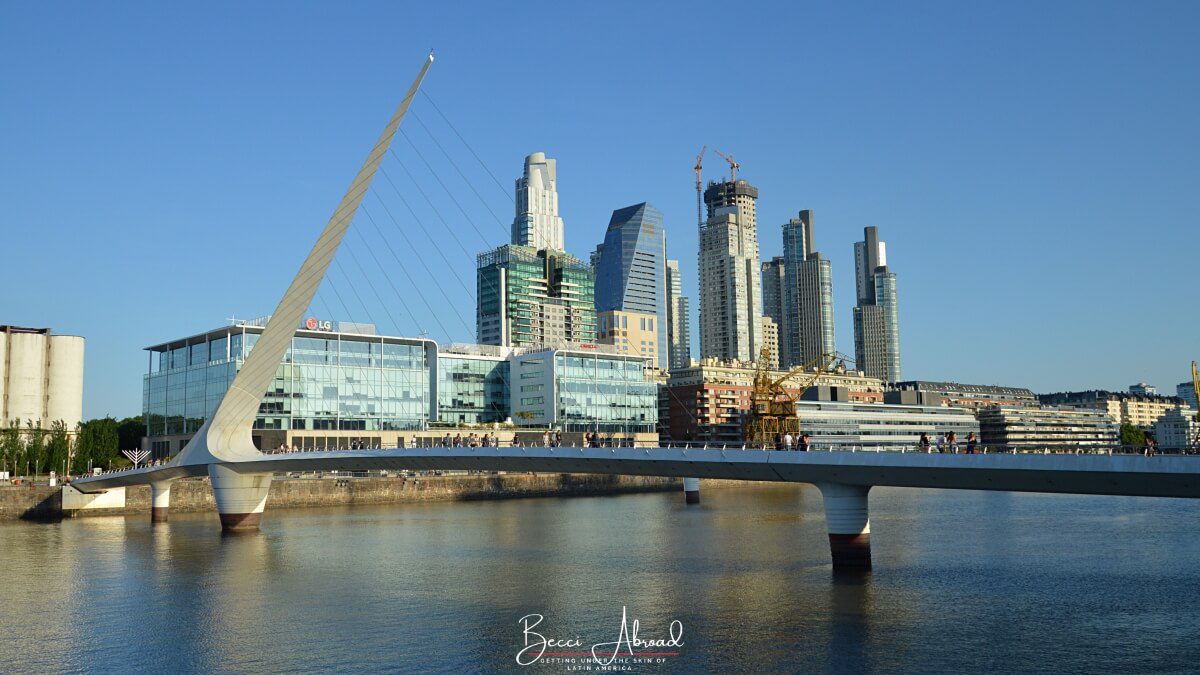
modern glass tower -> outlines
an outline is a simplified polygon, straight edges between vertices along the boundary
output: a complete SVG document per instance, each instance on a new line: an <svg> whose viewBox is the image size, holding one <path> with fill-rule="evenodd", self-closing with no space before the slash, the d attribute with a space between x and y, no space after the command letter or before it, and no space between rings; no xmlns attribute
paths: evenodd
<svg viewBox="0 0 1200 675"><path fill-rule="evenodd" d="M596 341L597 329L594 302L594 274L591 266L564 251L563 221L558 214L556 161L539 152L526 157L524 175L516 181L516 215L512 228L512 243L480 254L477 259L477 339L481 344L511 347L555 346L572 343L592 343Z"/></svg>
<svg viewBox="0 0 1200 675"><path fill-rule="evenodd" d="M784 254L783 259L784 272L782 301L784 318L780 328L781 364L788 367L798 366L835 351L833 297L831 263L815 250L814 217L812 210L801 210L798 218L791 219L783 227Z"/></svg>
<svg viewBox="0 0 1200 675"><path fill-rule="evenodd" d="M654 320L654 351L658 367L668 369L669 363L665 244L662 213L648 203L644 202L613 211L604 241L593 257L595 261L595 304L597 312L603 315L608 312L633 312L652 316Z"/></svg>
<svg viewBox="0 0 1200 675"><path fill-rule="evenodd" d="M777 256L763 263L761 267L763 306L763 316L771 318L778 332L777 340L781 365L786 365L788 352L786 341L787 333L784 329L786 316L784 299L785 281L785 266L783 257Z"/></svg>
<svg viewBox="0 0 1200 675"><path fill-rule="evenodd" d="M858 303L854 310L856 366L870 376L893 382L901 379L896 276L887 266L885 242L879 241L876 227L872 226L864 229L864 241L855 243L856 281Z"/></svg>
<svg viewBox="0 0 1200 675"><path fill-rule="evenodd" d="M516 180L516 213L512 226L511 240L513 244L528 246L538 249L565 250L563 219L558 214L558 204L556 160L548 158L541 151L527 156L522 177Z"/></svg>
<svg viewBox="0 0 1200 675"><path fill-rule="evenodd" d="M596 314L594 304L594 276L590 265L562 251L509 244L479 255L477 263L477 336L480 343L508 347L553 346L571 343L593 343L596 339Z"/></svg>
<svg viewBox="0 0 1200 675"><path fill-rule="evenodd" d="M682 284L678 260L667 260L666 268L667 282L667 322L670 369L687 367L691 361L690 338L690 304L688 296L682 296Z"/></svg>

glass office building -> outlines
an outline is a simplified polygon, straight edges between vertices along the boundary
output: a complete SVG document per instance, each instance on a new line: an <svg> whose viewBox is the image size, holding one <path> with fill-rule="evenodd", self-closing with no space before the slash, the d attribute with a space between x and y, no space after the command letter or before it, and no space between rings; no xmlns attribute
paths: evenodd
<svg viewBox="0 0 1200 675"><path fill-rule="evenodd" d="M435 341L374 335L373 327L351 324L317 323L331 330L298 330L263 400L254 429L309 430L401 430L425 428L434 414L430 377L437 360ZM148 438L192 434L212 415L264 328L250 322L147 348L150 353L149 371L144 379L143 408Z"/></svg>
<svg viewBox="0 0 1200 675"><path fill-rule="evenodd" d="M449 426L485 424L504 421L509 417L508 406L509 392L508 388L509 364L504 356L455 351L451 350L438 355L438 424Z"/></svg>
<svg viewBox="0 0 1200 675"><path fill-rule="evenodd" d="M296 334L262 402L254 426L254 442L262 449L284 444L306 448L349 447L348 443L390 444L435 428L513 423L522 427L552 427L562 431L653 432L657 422L656 384L644 370L646 359L607 353L611 346L578 343L565 349L527 349L528 354L514 354L513 349L487 345L453 344L440 351L435 341L377 335L371 325L308 319ZM147 448L160 458L178 451L214 412L263 331L265 319L217 329L148 348L150 357L143 390L143 413L146 424Z"/></svg>
<svg viewBox="0 0 1200 675"><path fill-rule="evenodd" d="M647 360L641 358L606 352L595 344L584 348L535 350L512 357L511 401L514 419L518 424L553 427L568 432L595 432L619 434L650 433L655 432L658 416L656 383L646 375Z"/></svg>

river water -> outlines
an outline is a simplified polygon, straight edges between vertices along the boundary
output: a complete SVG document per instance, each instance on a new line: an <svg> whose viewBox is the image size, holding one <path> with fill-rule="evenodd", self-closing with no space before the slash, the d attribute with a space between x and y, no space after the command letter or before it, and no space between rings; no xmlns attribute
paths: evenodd
<svg viewBox="0 0 1200 675"><path fill-rule="evenodd" d="M831 573L820 494L807 485L704 490L700 507L685 507L680 494L269 511L259 534L221 536L215 514L172 514L172 523L151 527L148 516L75 519L56 524L0 524L0 672L88 671L93 672L497 671L602 672L589 655L592 644L617 642L624 610L628 628L637 618L641 640L668 639L674 620L683 645L636 647L651 656L620 657L608 667L640 672L792 671L801 672L1086 671L1194 672L1200 665L1200 501L875 488L870 495L874 572L849 578ZM530 632L582 645L554 647L530 668L515 661L525 643L520 619L533 613L543 618Z"/></svg>

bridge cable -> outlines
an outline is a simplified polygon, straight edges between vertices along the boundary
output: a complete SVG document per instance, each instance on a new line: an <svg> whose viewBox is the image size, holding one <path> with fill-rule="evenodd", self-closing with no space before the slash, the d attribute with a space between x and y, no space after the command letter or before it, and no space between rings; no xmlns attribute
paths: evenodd
<svg viewBox="0 0 1200 675"><path fill-rule="evenodd" d="M427 99L438 114L459 139L481 166L488 174L499 189L515 204L515 199L512 193L504 188L495 176L471 146L452 124L426 90L422 89L421 92Z"/></svg>
<svg viewBox="0 0 1200 675"><path fill-rule="evenodd" d="M421 286L417 285L406 267L392 248L386 237L383 237L376 221L369 211L364 209L364 213L379 232L383 242L397 262L397 266L409 281L413 288L417 291L416 295L420 298L432 317L448 338L451 334L442 322L439 313L435 311L429 303L424 293L420 292ZM416 257L419 259L424 267L424 262L420 255ZM425 268L428 274L429 272L427 265ZM430 272L430 278L434 277Z"/></svg>
<svg viewBox="0 0 1200 675"><path fill-rule="evenodd" d="M491 246L491 242L479 229L458 200L442 180L437 172L432 166L407 135L401 132L403 136L416 153L419 159L423 162L430 173L467 221L470 226L476 233L485 246ZM501 228L505 230L505 235L509 234L506 228Z"/></svg>
<svg viewBox="0 0 1200 675"><path fill-rule="evenodd" d="M457 273L457 266L452 264L447 258L442 246L437 242L423 222L417 215L408 200L404 198L385 172L385 177L412 218L418 225L428 241L441 259L445 267L455 277L463 291L469 295L474 295ZM404 232L398 220L378 193L373 191L375 197L396 229L410 249L415 253L417 250ZM439 285L445 299L450 302L449 296L445 294L445 290ZM437 278L425 267L430 279ZM417 255L418 260L424 265L424 257Z"/></svg>
<svg viewBox="0 0 1200 675"><path fill-rule="evenodd" d="M412 207L399 191L391 180L389 176L385 173L388 182L401 200L412 217L414 221L438 251L443 260L446 264L447 268L459 283L466 291L465 284L458 273L456 266L451 265L437 245L425 224L417 215ZM437 286L441 292L447 304L469 334L472 333L472 329L458 309L456 304L450 299L443 286L439 284ZM410 241L391 211L378 193L372 190L377 200L379 201L385 212L392 221L397 230L405 240L411 250L415 250ZM504 375L503 370L498 370L498 375L503 386L511 392L511 388L509 378ZM435 278L432 272L425 263L424 258L418 256L418 260L425 269L430 278ZM378 227L373 218L368 214L368 218L376 225L376 229L382 239L383 237L382 232ZM446 332L448 342L452 343L449 333L443 326L443 331ZM489 285L493 286L491 290L496 291L495 284L489 281ZM440 319L438 319L439 325L441 324ZM435 317L439 316L434 312ZM429 312L433 313L432 308Z"/></svg>
<svg viewBox="0 0 1200 675"><path fill-rule="evenodd" d="M421 119L414 116L414 118L454 168L455 170L496 221L499 224L504 227L503 223L497 215L457 164Z"/></svg>

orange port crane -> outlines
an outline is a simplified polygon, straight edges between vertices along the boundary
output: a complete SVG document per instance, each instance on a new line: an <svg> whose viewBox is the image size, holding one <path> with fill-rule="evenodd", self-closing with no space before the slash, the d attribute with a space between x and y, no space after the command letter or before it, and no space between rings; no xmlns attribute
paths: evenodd
<svg viewBox="0 0 1200 675"><path fill-rule="evenodd" d="M743 437L747 444L753 447L772 447L778 437L788 433L799 437L800 426L795 403L822 375L844 367L845 358L835 353L822 355L785 373L782 377L772 378L768 365L771 353L769 347L763 346L754 378L749 415L744 426ZM795 381L793 394L783 386L791 380Z"/></svg>
<svg viewBox="0 0 1200 675"><path fill-rule="evenodd" d="M714 152L728 163L730 167L730 182L736 181L736 173L739 168L740 170L740 164L735 161L733 157L722 152L714 148Z"/></svg>
<svg viewBox="0 0 1200 675"><path fill-rule="evenodd" d="M1200 455L1200 374L1198 371L1197 361L1193 361L1191 365L1192 372L1193 392L1193 398L1198 401L1196 417L1197 429L1192 439L1190 452Z"/></svg>

